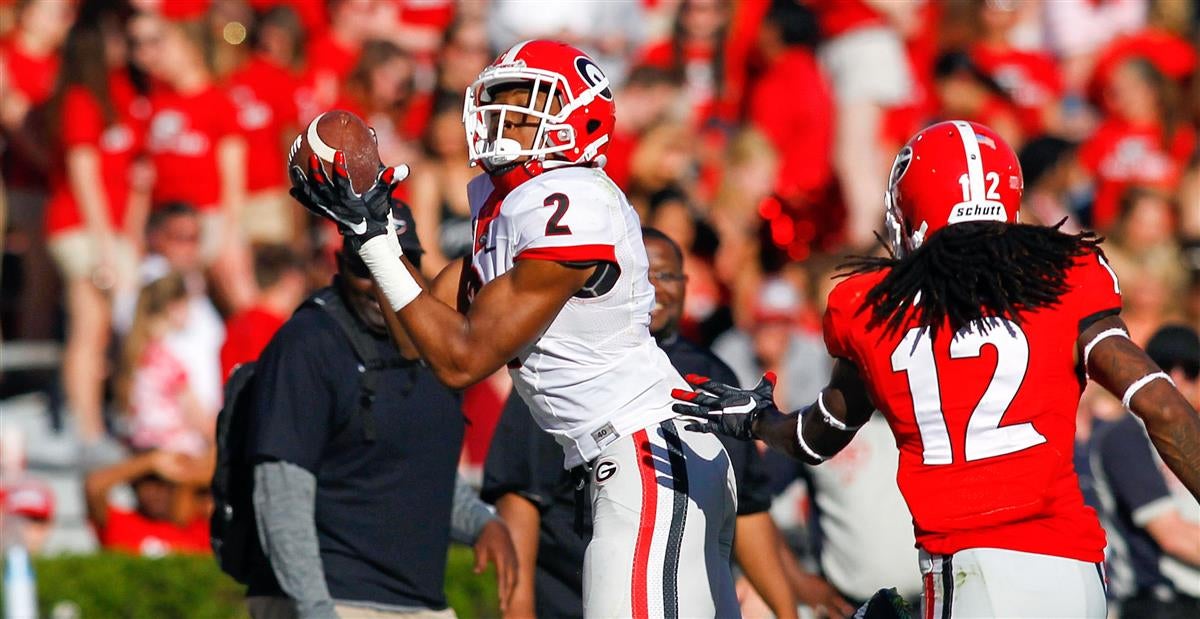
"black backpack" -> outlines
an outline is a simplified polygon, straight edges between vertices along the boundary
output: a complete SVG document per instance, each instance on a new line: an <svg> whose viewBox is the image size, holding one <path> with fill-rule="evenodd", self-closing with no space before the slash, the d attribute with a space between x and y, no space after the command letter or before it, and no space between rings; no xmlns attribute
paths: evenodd
<svg viewBox="0 0 1200 619"><path fill-rule="evenodd" d="M250 460L247 442L252 412L256 362L247 362L234 368L225 385L223 406L217 417L215 437L217 456L211 487L214 508L210 521L210 542L216 559L221 569L242 584L247 584L252 575L263 569L269 570L269 563L261 548L253 508L253 464ZM387 358L382 357L376 339L367 332L333 287L326 287L315 293L300 307L317 307L329 314L347 337L359 361L360 387L359 405L351 419L336 434L334 441L348 429L357 425L362 429L364 441L375 441L375 426L371 413L379 371L405 363L398 355Z"/></svg>

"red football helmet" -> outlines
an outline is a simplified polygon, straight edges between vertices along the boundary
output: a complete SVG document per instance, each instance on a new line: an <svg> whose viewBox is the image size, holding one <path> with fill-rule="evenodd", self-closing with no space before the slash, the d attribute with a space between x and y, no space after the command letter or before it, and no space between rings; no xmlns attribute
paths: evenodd
<svg viewBox="0 0 1200 619"><path fill-rule="evenodd" d="M466 92L463 117L471 163L480 163L490 172L500 169L522 156L530 157L525 166L532 176L551 167L597 161L602 164L614 123L615 106L609 80L594 61L582 51L564 43L546 40L531 40L514 45L483 70ZM506 114L522 113L538 120L537 133L529 149L515 140L501 136ZM548 95L539 109L535 96L524 106L494 103L491 97L498 86L510 86L515 83L528 85L532 92L547 91ZM556 101L559 107L558 112L551 112Z"/></svg>
<svg viewBox="0 0 1200 619"><path fill-rule="evenodd" d="M948 225L972 221L1019 222L1019 212L1024 183L1019 161L1011 147L993 130L983 125L965 121L945 121L928 127L918 133L901 149L892 166L886 196L886 221L891 247L898 257L918 248L929 235Z"/></svg>

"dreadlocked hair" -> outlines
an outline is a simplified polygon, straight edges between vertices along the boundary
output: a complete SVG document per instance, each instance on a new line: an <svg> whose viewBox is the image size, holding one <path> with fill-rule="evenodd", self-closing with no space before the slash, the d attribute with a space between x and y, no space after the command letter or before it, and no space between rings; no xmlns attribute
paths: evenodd
<svg viewBox="0 0 1200 619"><path fill-rule="evenodd" d="M982 222L967 222L948 226L934 234L916 250L899 259L890 251L887 257L853 256L841 265L838 278L888 269L888 273L868 293L858 312L872 310L868 328L884 325L888 334L897 332L910 314L914 314L919 326L929 328L934 336L947 320L953 332L984 317L1003 317L1019 324L1020 313L1056 305L1067 289L1066 274L1075 259L1093 251L1103 256L1100 244L1104 239L1090 231L1070 235L1060 231L1065 219L1052 226Z"/></svg>

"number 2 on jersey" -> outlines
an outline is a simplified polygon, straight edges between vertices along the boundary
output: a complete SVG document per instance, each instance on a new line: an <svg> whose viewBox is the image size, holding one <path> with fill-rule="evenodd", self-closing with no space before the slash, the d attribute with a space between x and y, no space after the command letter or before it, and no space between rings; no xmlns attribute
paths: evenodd
<svg viewBox="0 0 1200 619"><path fill-rule="evenodd" d="M1028 341L1019 326L1008 320L997 318L988 321L986 332L978 321L958 331L950 345L950 359L980 357L984 344L990 344L997 349L997 364L987 388L970 416L963 445L965 458L968 462L1019 451L1047 441L1029 422L1000 427L1002 418L1021 386L1028 366L1029 350ZM946 426L938 380L938 370L928 329L914 328L907 331L891 357L892 370L906 373L916 421L923 442L923 463L929 465L950 464L953 460L949 433Z"/></svg>
<svg viewBox="0 0 1200 619"><path fill-rule="evenodd" d="M572 234L569 226L561 224L561 220L567 211L569 206L569 199L564 193L553 193L544 200L544 206L556 206L556 210L550 217L547 223L545 231L545 236L554 236L567 235Z"/></svg>

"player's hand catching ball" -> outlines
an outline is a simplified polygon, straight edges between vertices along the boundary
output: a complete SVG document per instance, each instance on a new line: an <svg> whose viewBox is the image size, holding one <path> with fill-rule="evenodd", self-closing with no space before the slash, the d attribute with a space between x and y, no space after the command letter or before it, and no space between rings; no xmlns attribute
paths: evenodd
<svg viewBox="0 0 1200 619"><path fill-rule="evenodd" d="M289 192L300 204L313 213L336 223L342 235L355 237L360 243L390 230L389 217L393 203L392 195L396 188L409 174L408 166L387 167L381 164L374 183L362 193L354 192L347 168L344 151L337 151L334 156L332 175L327 176L321 163L315 154L310 157L307 173L294 164L289 170L292 186Z"/></svg>
<svg viewBox="0 0 1200 619"><path fill-rule="evenodd" d="M745 390L720 383L703 376L689 374L685 378L697 391L672 390L672 397L687 403L673 405L674 412L705 420L690 424L685 428L695 431L720 433L741 440L754 440L758 437L754 430L755 423L764 415L772 412L780 414L774 403L773 394L776 377L773 372L768 372L753 389Z"/></svg>

